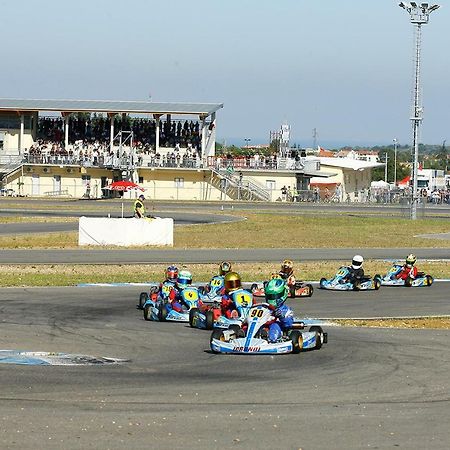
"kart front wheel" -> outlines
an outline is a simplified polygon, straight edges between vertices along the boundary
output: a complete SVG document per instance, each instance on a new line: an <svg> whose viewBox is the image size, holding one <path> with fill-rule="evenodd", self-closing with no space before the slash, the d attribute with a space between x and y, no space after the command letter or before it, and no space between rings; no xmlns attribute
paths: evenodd
<svg viewBox="0 0 450 450"><path fill-rule="evenodd" d="M166 308L165 305L160 305L160 307L158 311L158 317L159 321L166 321L167 315L168 313Z"/></svg>
<svg viewBox="0 0 450 450"><path fill-rule="evenodd" d="M408 276L405 280L404 286L405 285L407 287L411 287L412 285L413 279Z"/></svg>
<svg viewBox="0 0 450 450"><path fill-rule="evenodd" d="M149 296L147 292L142 292L140 295L139 299L139 303L138 305L139 309L143 309L143 306L145 303L149 298Z"/></svg>
<svg viewBox="0 0 450 450"><path fill-rule="evenodd" d="M197 308L192 308L189 312L189 323L190 327L194 327L193 321L195 316L199 311L199 309Z"/></svg>
<svg viewBox="0 0 450 450"><path fill-rule="evenodd" d="M251 286L250 290L251 292L252 293L258 289L258 287L256 283L253 283Z"/></svg>
<svg viewBox="0 0 450 450"><path fill-rule="evenodd" d="M432 276L430 275L426 275L426 286L431 286L434 280Z"/></svg>
<svg viewBox="0 0 450 450"><path fill-rule="evenodd" d="M215 351L212 346L212 340L215 339L225 342L225 337L223 331L224 330L217 329L212 332L210 340L210 347L212 352L216 354L220 353L216 351Z"/></svg>
<svg viewBox="0 0 450 450"><path fill-rule="evenodd" d="M214 325L214 314L212 310L209 310L205 312L206 324L206 329L208 330L212 330Z"/></svg>
<svg viewBox="0 0 450 450"><path fill-rule="evenodd" d="M301 352L303 345L303 336L301 332L297 330L293 330L290 335L292 343L292 353L297 354Z"/></svg>
<svg viewBox="0 0 450 450"><path fill-rule="evenodd" d="M144 307L143 315L145 320L148 321L150 320L151 313L150 310L150 305L146 304Z"/></svg>
<svg viewBox="0 0 450 450"><path fill-rule="evenodd" d="M380 289L381 285L381 280L379 276L377 275L376 275L373 280L374 289L376 290Z"/></svg>
<svg viewBox="0 0 450 450"><path fill-rule="evenodd" d="M319 286L320 288L324 288L324 284L326 283L327 279L325 278L321 278L320 281Z"/></svg>
<svg viewBox="0 0 450 450"><path fill-rule="evenodd" d="M307 297L311 297L313 295L314 289L312 285L310 284L305 285L307 286L309 290L309 294L305 296Z"/></svg>

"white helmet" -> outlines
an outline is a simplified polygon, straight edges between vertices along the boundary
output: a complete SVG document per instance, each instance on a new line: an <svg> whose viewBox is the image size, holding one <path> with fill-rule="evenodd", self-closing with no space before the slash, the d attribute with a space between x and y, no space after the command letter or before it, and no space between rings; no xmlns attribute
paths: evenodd
<svg viewBox="0 0 450 450"><path fill-rule="evenodd" d="M355 255L352 260L352 268L356 270L357 269L359 269L362 265L364 261L363 257L360 255Z"/></svg>

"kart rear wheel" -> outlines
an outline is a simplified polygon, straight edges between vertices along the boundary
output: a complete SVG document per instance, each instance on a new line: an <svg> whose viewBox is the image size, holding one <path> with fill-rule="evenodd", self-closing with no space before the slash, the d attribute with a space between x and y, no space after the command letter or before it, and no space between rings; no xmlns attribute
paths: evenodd
<svg viewBox="0 0 450 450"><path fill-rule="evenodd" d="M197 308L192 308L189 312L189 323L190 327L194 327L193 320L195 316L199 311L199 309Z"/></svg>
<svg viewBox="0 0 450 450"><path fill-rule="evenodd" d="M168 314L164 304L161 304L158 311L158 317L159 321L166 321L167 315Z"/></svg>
<svg viewBox="0 0 450 450"><path fill-rule="evenodd" d="M426 275L426 286L431 286L434 280L432 276L430 275Z"/></svg>
<svg viewBox="0 0 450 450"><path fill-rule="evenodd" d="M149 298L149 294L146 292L142 292L140 295L139 299L139 303L138 305L139 309L143 309L143 306L145 303Z"/></svg>
<svg viewBox="0 0 450 450"><path fill-rule="evenodd" d="M293 330L290 335L290 336L292 343L292 353L297 354L301 352L303 345L303 337L301 332L297 330Z"/></svg>
<svg viewBox="0 0 450 450"><path fill-rule="evenodd" d="M312 285L310 284L305 285L309 288L309 294L305 296L307 297L311 297L313 295L314 289Z"/></svg>
<svg viewBox="0 0 450 450"><path fill-rule="evenodd" d="M321 327L319 326L311 326L309 330L311 332L315 332L316 342L316 344L315 349L319 349L322 347L323 343L323 331Z"/></svg>
<svg viewBox="0 0 450 450"><path fill-rule="evenodd" d="M319 287L322 288L323 288L324 284L325 282L326 284L327 279L325 278L321 278L320 280Z"/></svg>
<svg viewBox="0 0 450 450"><path fill-rule="evenodd" d="M145 320L148 321L150 320L151 313L150 310L150 305L146 304L144 308L143 315Z"/></svg>
<svg viewBox="0 0 450 450"><path fill-rule="evenodd" d="M360 290L360 286L361 286L359 281L355 281L353 284L353 289L354 291L358 291Z"/></svg>
<svg viewBox="0 0 450 450"><path fill-rule="evenodd" d="M256 283L254 283L251 285L250 292L252 293L258 289L258 287Z"/></svg>
<svg viewBox="0 0 450 450"><path fill-rule="evenodd" d="M205 312L206 322L206 329L208 330L212 330L214 325L214 314L212 310L208 310Z"/></svg>

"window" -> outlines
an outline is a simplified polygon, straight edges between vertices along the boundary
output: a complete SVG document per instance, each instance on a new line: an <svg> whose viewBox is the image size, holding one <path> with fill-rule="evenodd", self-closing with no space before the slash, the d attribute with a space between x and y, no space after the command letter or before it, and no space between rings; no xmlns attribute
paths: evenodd
<svg viewBox="0 0 450 450"><path fill-rule="evenodd" d="M174 183L176 188L183 188L184 186L184 178L174 178Z"/></svg>
<svg viewBox="0 0 450 450"><path fill-rule="evenodd" d="M138 182L139 184L143 184L144 180L145 179L141 176L139 176Z"/></svg>
<svg viewBox="0 0 450 450"><path fill-rule="evenodd" d="M275 190L276 188L276 181L274 180L266 180L266 188L270 190Z"/></svg>

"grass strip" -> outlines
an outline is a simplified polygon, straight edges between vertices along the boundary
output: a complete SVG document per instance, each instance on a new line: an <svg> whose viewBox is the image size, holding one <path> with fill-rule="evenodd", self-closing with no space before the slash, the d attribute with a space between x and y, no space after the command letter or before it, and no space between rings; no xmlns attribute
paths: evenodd
<svg viewBox="0 0 450 450"><path fill-rule="evenodd" d="M301 248L363 248L378 247L382 248L403 247L440 247L450 248L450 240L429 239L413 237L420 234L445 233L450 231L449 220L433 219L416 220L373 217L356 217L340 216L330 217L281 214L244 214L238 213L237 216L246 218L246 220L228 223L176 226L174 233L174 248ZM73 232L35 235L7 236L0 237L0 248L78 248L78 232ZM398 230L408 230L408 233L399 233Z"/></svg>
<svg viewBox="0 0 450 450"><path fill-rule="evenodd" d="M116 283L162 281L166 265L162 264L134 265L65 265L0 265L1 276L0 281L0 287L37 286L72 286L81 283ZM322 262L307 262L295 264L295 272L298 279L318 281L322 277L330 278L334 274L340 265L350 263L347 261L326 261ZM243 281L267 280L273 271L279 271L279 266L271 263L235 263L232 268L241 275ZM192 264L185 266L193 273L193 282L207 282L218 270L218 264ZM428 262L419 264L419 268L437 278L450 278L450 262ZM373 261L367 260L364 265L367 274L386 273L390 265L381 261Z"/></svg>

